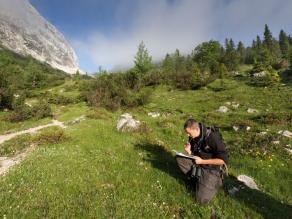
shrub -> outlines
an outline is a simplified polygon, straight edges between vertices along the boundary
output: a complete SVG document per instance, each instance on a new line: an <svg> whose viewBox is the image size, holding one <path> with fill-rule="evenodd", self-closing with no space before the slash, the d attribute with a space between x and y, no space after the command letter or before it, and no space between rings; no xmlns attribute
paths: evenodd
<svg viewBox="0 0 292 219"><path fill-rule="evenodd" d="M80 97L71 97L63 95L52 93L48 93L48 91L45 95L45 99L46 98L48 103L59 105L65 105L72 104L80 102Z"/></svg>
<svg viewBox="0 0 292 219"><path fill-rule="evenodd" d="M7 75L3 73L5 72L0 71L0 109L8 108L11 109L12 107L13 98L13 94L12 90L9 85L9 83L7 79Z"/></svg>
<svg viewBox="0 0 292 219"><path fill-rule="evenodd" d="M11 122L17 122L26 120L32 118L36 119L36 120L52 116L52 111L50 106L47 102L43 101L41 101L35 105L31 107L25 104L24 102L25 98L23 96L19 96L21 97L16 98L13 104L13 108L14 110L6 119Z"/></svg>
<svg viewBox="0 0 292 219"><path fill-rule="evenodd" d="M131 83L129 86L127 79L123 78L123 75L119 74L101 74L93 81L89 89L83 94L86 96L86 100L92 105L98 107L104 107L108 109L115 110L121 107L133 107L144 104L147 100L149 93L145 91L141 92L128 88L131 87Z"/></svg>
<svg viewBox="0 0 292 219"><path fill-rule="evenodd" d="M39 144L56 144L70 140L70 138L65 132L63 129L56 127L52 128L54 129L48 129L43 131L32 138L32 142Z"/></svg>

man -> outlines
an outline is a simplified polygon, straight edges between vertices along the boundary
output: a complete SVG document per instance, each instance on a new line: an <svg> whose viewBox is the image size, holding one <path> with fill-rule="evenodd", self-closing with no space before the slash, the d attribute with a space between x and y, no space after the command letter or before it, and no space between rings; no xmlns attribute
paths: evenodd
<svg viewBox="0 0 292 219"><path fill-rule="evenodd" d="M224 142L220 133L217 128L206 128L203 124L199 123L193 119L189 119L185 122L184 129L189 137L188 143L184 146L185 150L188 155L193 155L192 159L185 158L180 156L176 156L176 160L178 165L182 172L190 178L195 178L196 194L196 198L199 203L208 203L215 195L219 189L223 185L223 181L222 166L226 167L228 160L228 153L226 150Z"/></svg>

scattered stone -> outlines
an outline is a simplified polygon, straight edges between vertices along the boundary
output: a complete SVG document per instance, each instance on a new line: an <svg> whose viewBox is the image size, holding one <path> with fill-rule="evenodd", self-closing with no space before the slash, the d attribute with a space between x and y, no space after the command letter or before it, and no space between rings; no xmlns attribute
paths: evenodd
<svg viewBox="0 0 292 219"><path fill-rule="evenodd" d="M254 73L253 76L259 78L264 77L268 74L267 73L266 71L262 71L260 72Z"/></svg>
<svg viewBox="0 0 292 219"><path fill-rule="evenodd" d="M226 105L231 105L231 102L225 102Z"/></svg>
<svg viewBox="0 0 292 219"><path fill-rule="evenodd" d="M13 95L15 98L19 98L21 96L19 94L15 94Z"/></svg>
<svg viewBox="0 0 292 219"><path fill-rule="evenodd" d="M220 112L225 113L229 111L229 109L225 106L220 106L218 110L216 111Z"/></svg>
<svg viewBox="0 0 292 219"><path fill-rule="evenodd" d="M70 125L76 124L80 123L80 122L85 120L86 119L84 115L83 115L79 117L78 117L73 120L67 123Z"/></svg>
<svg viewBox="0 0 292 219"><path fill-rule="evenodd" d="M233 195L239 191L240 191L240 189L236 187L232 187L231 189L228 189L228 193L231 195Z"/></svg>
<svg viewBox="0 0 292 219"><path fill-rule="evenodd" d="M138 129L141 123L140 122L140 121L133 119L132 115L129 114L129 113L125 113L121 115L121 117L118 122L116 127L118 131L132 131Z"/></svg>
<svg viewBox="0 0 292 219"><path fill-rule="evenodd" d="M6 107L4 110L4 112L8 112L9 111Z"/></svg>
<svg viewBox="0 0 292 219"><path fill-rule="evenodd" d="M160 116L160 113L158 112L150 112L149 111L148 116L155 118Z"/></svg>
<svg viewBox="0 0 292 219"><path fill-rule="evenodd" d="M287 144L284 149L288 152L289 155L292 155L292 149L290 145L291 144Z"/></svg>
<svg viewBox="0 0 292 219"><path fill-rule="evenodd" d="M32 107L32 105L28 103L25 103L25 105L28 105L26 106Z"/></svg>
<svg viewBox="0 0 292 219"><path fill-rule="evenodd" d="M263 131L259 133L261 136L262 134L262 136L267 134L267 132L265 131Z"/></svg>
<svg viewBox="0 0 292 219"><path fill-rule="evenodd" d="M246 175L239 175L237 178L237 180L243 183L245 183L243 184L252 189L260 190L259 189L253 178L250 177Z"/></svg>
<svg viewBox="0 0 292 219"><path fill-rule="evenodd" d="M235 109L236 109L241 105L238 103L234 102L233 101L231 106Z"/></svg>
<svg viewBox="0 0 292 219"><path fill-rule="evenodd" d="M280 143L280 141L276 140L271 142L273 143L271 144L279 145Z"/></svg>
<svg viewBox="0 0 292 219"><path fill-rule="evenodd" d="M285 131L281 130L277 133L280 134L283 136L290 138L292 138L292 132L291 132L287 130L283 130Z"/></svg>
<svg viewBox="0 0 292 219"><path fill-rule="evenodd" d="M234 125L233 128L235 131L248 131L252 128L250 126L242 125Z"/></svg>
<svg viewBox="0 0 292 219"><path fill-rule="evenodd" d="M257 109L249 108L248 108L247 112L250 113L257 113L259 111Z"/></svg>

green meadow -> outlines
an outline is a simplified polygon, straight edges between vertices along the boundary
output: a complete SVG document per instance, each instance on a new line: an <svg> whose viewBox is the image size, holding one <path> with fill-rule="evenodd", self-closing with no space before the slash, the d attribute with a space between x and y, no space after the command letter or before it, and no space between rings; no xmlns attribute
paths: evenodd
<svg viewBox="0 0 292 219"><path fill-rule="evenodd" d="M36 149L25 158L20 164L15 166L4 176L0 176L0 217L5 218L210 218L211 214L216 213L217 218L292 218L292 159L286 148L292 147L292 140L277 133L281 130L292 130L292 84L287 82L267 87L252 86L248 82L248 76L234 77L229 79L217 80L196 90L181 90L165 85L151 87L152 91L149 101L146 105L112 111L99 107L92 107L81 101L64 105L51 103L54 119L64 122L67 128L49 127L35 134L18 136L0 145L0 157L11 157L20 153L32 143L38 144ZM182 127L185 120L190 116L207 125L219 126L230 154L229 176L225 179L225 186L208 205L200 205L195 202L194 191L185 181L176 164L172 149L182 150L187 138ZM4 112L0 113L0 134L22 130L51 122L51 117L38 120L30 119L20 122L9 122L3 118L12 112ZM120 115L127 112L143 124L138 130L133 132L120 132L115 128ZM260 190L243 189L231 196L226 191L239 183L234 179L240 174L244 174L254 178ZM43 91L59 93L69 97L78 95L79 90L67 89L73 82L67 78L65 83ZM233 125L244 125L252 127L249 131L234 131ZM156 118L148 117L147 112L160 112L160 116ZM218 112L219 106L227 106L230 110L226 113ZM240 107L234 108L225 102L238 102ZM31 97L25 101L32 104L40 97ZM83 115L85 119L75 123L71 121ZM248 108L258 109L257 113L247 113ZM280 141L275 145L273 141Z"/></svg>

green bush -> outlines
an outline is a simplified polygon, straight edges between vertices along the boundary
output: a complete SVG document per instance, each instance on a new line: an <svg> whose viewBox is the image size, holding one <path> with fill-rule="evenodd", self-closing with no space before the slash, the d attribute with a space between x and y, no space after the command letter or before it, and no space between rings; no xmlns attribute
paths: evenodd
<svg viewBox="0 0 292 219"><path fill-rule="evenodd" d="M145 103L149 95L149 91L142 91L140 92L133 87L134 83L132 83L133 78L131 76L131 80L129 80L129 75L127 74L123 77L125 75L119 74L101 74L94 80L89 84L87 90L83 92L83 94L90 105L98 107L104 107L112 110L116 110L122 107L133 107L141 105ZM132 87L133 89L128 88Z"/></svg>
<svg viewBox="0 0 292 219"><path fill-rule="evenodd" d="M61 105L65 105L72 104L80 102L80 97L74 97L62 95L54 93L50 93L48 92L44 95L48 103L52 104Z"/></svg>
<svg viewBox="0 0 292 219"><path fill-rule="evenodd" d="M4 72L0 71L0 110L6 108L10 109L12 108L13 96L13 92L9 85L9 83L7 79L7 75Z"/></svg>
<svg viewBox="0 0 292 219"><path fill-rule="evenodd" d="M250 81L251 86L252 85L259 86L267 86L274 85L280 81L280 77L277 71L270 66L266 66L260 63L256 63L254 67L250 72L250 73L252 77ZM259 72L265 72L265 75L261 77L254 77L254 74Z"/></svg>
<svg viewBox="0 0 292 219"><path fill-rule="evenodd" d="M17 99L16 97L13 103L13 111L12 113L8 115L7 120L11 122L18 122L26 120L32 118L37 120L43 118L52 116L52 111L50 106L47 102L43 101L41 101L35 105L31 107L23 102L25 100L24 96L19 96Z"/></svg>
<svg viewBox="0 0 292 219"><path fill-rule="evenodd" d="M43 131L32 138L32 142L39 144L56 144L70 140L70 137L66 134L64 130L58 127L54 127L54 128Z"/></svg>

